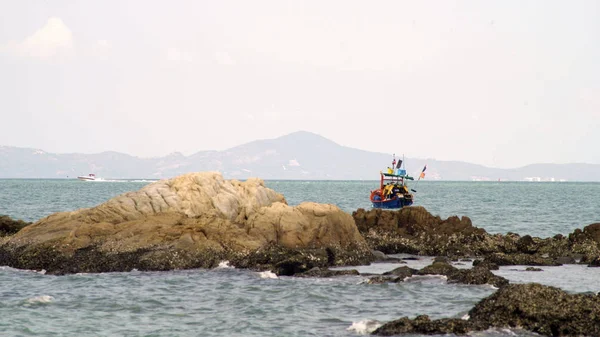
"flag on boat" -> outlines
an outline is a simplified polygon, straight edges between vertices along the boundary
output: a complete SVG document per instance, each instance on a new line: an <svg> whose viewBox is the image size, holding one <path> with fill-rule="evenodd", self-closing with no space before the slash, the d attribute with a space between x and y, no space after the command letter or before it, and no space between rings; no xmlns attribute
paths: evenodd
<svg viewBox="0 0 600 337"><path fill-rule="evenodd" d="M425 173L427 166L428 165L425 165L421 173L420 174L420 178L424 178L425 177Z"/></svg>

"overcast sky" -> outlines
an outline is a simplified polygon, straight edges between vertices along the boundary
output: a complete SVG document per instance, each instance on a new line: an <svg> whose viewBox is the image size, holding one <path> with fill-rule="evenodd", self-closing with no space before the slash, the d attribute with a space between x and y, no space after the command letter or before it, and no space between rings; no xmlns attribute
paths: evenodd
<svg viewBox="0 0 600 337"><path fill-rule="evenodd" d="M273 138L299 130L312 131L345 146L412 157L467 161L494 167L515 167L537 162L600 162L600 1L214 1L22 1L0 0L0 145L31 147L59 153L74 152L92 153L111 150L143 157L158 156L178 151L188 155L201 150L222 150L257 139Z"/></svg>

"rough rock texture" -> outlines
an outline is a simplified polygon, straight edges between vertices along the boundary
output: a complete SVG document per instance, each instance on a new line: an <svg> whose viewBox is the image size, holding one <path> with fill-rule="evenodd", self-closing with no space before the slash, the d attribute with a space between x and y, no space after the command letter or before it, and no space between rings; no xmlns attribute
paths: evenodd
<svg viewBox="0 0 600 337"><path fill-rule="evenodd" d="M600 223L587 226L582 230L577 229L567 237L560 235L543 239L526 235L522 237L515 233L499 234L489 234L483 229L474 227L468 217L459 218L454 215L445 220L431 214L424 207L416 206L414 207L405 207L397 211L392 211L377 209L369 210L359 209L353 213L356 224L371 248L387 254L407 253L420 255L457 257L464 256L478 256L485 257L498 253L492 262L501 265L523 264L544 265L560 265L562 261L570 261L583 257L582 261L591 260L600 254Z"/></svg>
<svg viewBox="0 0 600 337"><path fill-rule="evenodd" d="M411 333L428 334L444 334L453 333L459 335L464 335L472 331L486 330L493 327L502 328L508 327L525 329L545 336L600 336L600 295L582 294L569 294L557 288L532 283L508 285L501 288L496 292L478 303L468 312L469 320L449 319L430 320L428 316L418 316L413 320L406 317L386 323L372 333L376 335L395 335Z"/></svg>
<svg viewBox="0 0 600 337"><path fill-rule="evenodd" d="M216 266L219 261L227 259L234 265L251 268L275 268L286 273L304 272L314 267L368 263L372 258L372 254L356 227L351 216L330 204L304 203L296 207L288 206L283 196L265 187L261 179L250 179L244 182L224 180L218 172L189 173L188 174L150 184L138 191L124 194L93 208L53 214L0 241L0 264L27 269L45 269L51 273L125 271L134 268L142 270L165 270Z"/></svg>
<svg viewBox="0 0 600 337"><path fill-rule="evenodd" d="M392 283L402 282L408 277L415 275L443 275L447 277L448 283L475 284L473 285L488 284L498 287L502 287L508 284L508 280L500 276L497 276L484 267L476 267L469 269L458 269L446 262L434 262L420 270L416 270L405 266L397 268L382 275L372 277L366 282L369 284Z"/></svg>
<svg viewBox="0 0 600 337"><path fill-rule="evenodd" d="M560 289L533 283L509 285L500 289L495 293L479 302L469 313L470 321L476 330L484 330L490 327L520 327L546 336L600 336L600 296L585 294L569 294Z"/></svg>
<svg viewBox="0 0 600 337"><path fill-rule="evenodd" d="M13 220L8 216L4 215L0 215L0 237L11 235L16 233L26 226L30 225L31 223L20 220Z"/></svg>
<svg viewBox="0 0 600 337"><path fill-rule="evenodd" d="M424 334L428 335L441 334L447 334L464 335L472 330L471 325L468 321L460 319L448 319L430 320L429 316L425 315L421 315L412 320L407 317L404 317L384 324L373 332L374 335L389 336L403 334Z"/></svg>

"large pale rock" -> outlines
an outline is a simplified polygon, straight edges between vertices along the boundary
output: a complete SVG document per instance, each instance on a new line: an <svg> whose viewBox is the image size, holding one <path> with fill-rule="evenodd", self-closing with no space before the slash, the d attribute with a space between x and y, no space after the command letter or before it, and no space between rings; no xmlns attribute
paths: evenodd
<svg viewBox="0 0 600 337"><path fill-rule="evenodd" d="M18 268L45 269L51 272L108 271L131 269L165 269L211 267L223 259L238 261L246 267L254 267L251 256L259 251L275 249L280 253L312 249L327 249L328 254L321 254L325 262L315 257L316 262L305 266L307 268L352 262L366 262L371 255L351 216L332 205L304 203L296 207L288 206L282 195L266 187L261 179L250 179L244 182L224 180L219 173L205 172L188 174L150 184L138 191L126 193L93 208L53 214L27 227L0 243L0 265L7 264ZM271 260L261 252L261 265L280 262ZM312 255L319 256L319 251Z"/></svg>

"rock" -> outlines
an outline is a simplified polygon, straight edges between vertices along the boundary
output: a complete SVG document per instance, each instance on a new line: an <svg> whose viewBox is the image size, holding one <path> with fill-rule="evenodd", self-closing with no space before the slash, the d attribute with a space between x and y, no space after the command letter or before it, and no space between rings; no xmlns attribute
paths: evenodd
<svg viewBox="0 0 600 337"><path fill-rule="evenodd" d="M428 335L437 334L447 334L464 335L472 330L470 322L462 319L446 319L432 320L426 315L421 315L412 320L406 317L401 318L397 320L386 323L377 329L372 333L373 335L388 336L403 334L424 334Z"/></svg>
<svg viewBox="0 0 600 337"><path fill-rule="evenodd" d="M23 228L31 224L30 222L25 222L22 220L13 220L8 216L4 215L0 215L0 237L11 235L15 234Z"/></svg>
<svg viewBox="0 0 600 337"><path fill-rule="evenodd" d="M415 274L420 275L443 275L447 277L449 283L457 283L478 285L483 284L489 284L499 288L509 284L508 280L500 276L497 276L483 266L477 266L470 269L458 269L445 262L434 262L434 263L420 270Z"/></svg>
<svg viewBox="0 0 600 337"><path fill-rule="evenodd" d="M544 271L540 268L532 267L528 267L524 270L527 271Z"/></svg>
<svg viewBox="0 0 600 337"><path fill-rule="evenodd" d="M475 267L479 267L484 268L490 270L499 270L499 266L496 264L487 260L484 260L484 261L476 259L476 260L473 261L473 266Z"/></svg>
<svg viewBox="0 0 600 337"><path fill-rule="evenodd" d="M480 266L469 269L458 269L456 272L449 276L448 283L457 283L477 285L486 284L492 285L498 288L505 286L510 282L503 277L495 275L488 269Z"/></svg>
<svg viewBox="0 0 600 337"><path fill-rule="evenodd" d="M499 266L516 265L543 266L560 266L561 264L556 262L554 259L547 257L542 257L537 255L523 254L511 254L511 255L500 253L491 254L485 258L484 262L493 263Z"/></svg>
<svg viewBox="0 0 600 337"><path fill-rule="evenodd" d="M537 252L539 248L538 244L530 235L526 235L517 240L516 245L518 250L522 253L529 254L533 254Z"/></svg>
<svg viewBox="0 0 600 337"><path fill-rule="evenodd" d="M559 257L555 259L555 262L562 265L563 264L576 264L576 262L575 258L568 256L562 256L564 257Z"/></svg>
<svg viewBox="0 0 600 337"><path fill-rule="evenodd" d="M445 262L434 262L430 265L425 267L417 272L418 275L443 275L448 276L453 273L457 271L458 269L450 265L449 263Z"/></svg>
<svg viewBox="0 0 600 337"><path fill-rule="evenodd" d="M382 275L388 275L397 276L401 278L403 280L409 277L418 273L417 269L410 268L406 266L403 266L387 272L382 273L384 274Z"/></svg>
<svg viewBox="0 0 600 337"><path fill-rule="evenodd" d="M218 172L189 173L150 184L138 191L123 194L93 208L53 214L30 225L0 243L0 264L25 269L44 269L51 273L126 271L136 268L140 270L162 270L215 267L221 260L229 260L235 267L275 269L283 275L308 271L312 268L338 265L365 264L373 260L373 255L358 231L352 217L332 204L303 203L295 207L288 206L282 195L265 187L261 179L249 179L244 182L224 180Z"/></svg>
<svg viewBox="0 0 600 337"><path fill-rule="evenodd" d="M403 282L404 278L403 277L393 276L387 276L380 275L369 278L366 282L368 284L375 284L394 283Z"/></svg>
<svg viewBox="0 0 600 337"><path fill-rule="evenodd" d="M506 285L491 295L477 303L468 313L469 320L447 319L430 320L428 316L418 316L413 320L406 317L386 323L372 333L386 336L404 334L449 334L464 335L471 332L486 330L492 328L521 328L544 336L600 336L600 330L600 299L600 294L569 294L560 289L533 283Z"/></svg>
<svg viewBox="0 0 600 337"><path fill-rule="evenodd" d="M374 262L380 262L399 263L406 263L399 258L391 257L388 256L382 252L378 251L372 251L373 255L375 259Z"/></svg>
<svg viewBox="0 0 600 337"><path fill-rule="evenodd" d="M600 267L600 256L598 257L596 257L590 260L589 264L588 262L588 267Z"/></svg>
<svg viewBox="0 0 600 337"><path fill-rule="evenodd" d="M354 276L361 275L358 271L354 269L350 270L331 270L324 268L315 267L308 271L298 274L293 275L299 277L321 277L326 278L340 276L346 276L350 275Z"/></svg>
<svg viewBox="0 0 600 337"><path fill-rule="evenodd" d="M600 244L600 223L595 223L584 227L583 232L584 235L588 238Z"/></svg>
<svg viewBox="0 0 600 337"><path fill-rule="evenodd" d="M469 312L470 320L475 330L485 330L491 327L520 327L539 334L549 336L600 336L600 330L600 303L600 295L569 294L562 290L557 288L531 283L529 284L514 284L505 286L490 296L482 300Z"/></svg>

